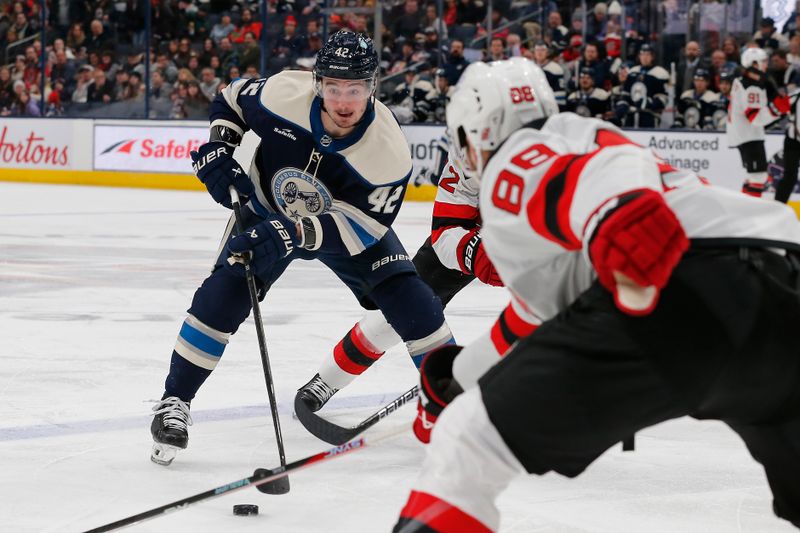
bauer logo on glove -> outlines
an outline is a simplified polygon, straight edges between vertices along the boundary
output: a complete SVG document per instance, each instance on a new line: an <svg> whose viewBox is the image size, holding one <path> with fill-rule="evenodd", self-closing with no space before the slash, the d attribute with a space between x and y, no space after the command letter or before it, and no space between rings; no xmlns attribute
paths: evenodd
<svg viewBox="0 0 800 533"><path fill-rule="evenodd" d="M254 191L253 184L239 164L233 157L234 148L221 141L212 141L203 145L196 151L189 152L193 162L192 167L199 180L205 185L213 199L227 208L232 208L230 199L229 186L235 187L239 194L246 197L252 195Z"/></svg>
<svg viewBox="0 0 800 533"><path fill-rule="evenodd" d="M274 264L292 253L299 240L293 227L288 229L283 222L277 218L268 219L246 230L242 234L232 237L228 243L227 248L231 255L228 259L226 266L231 268L239 275L244 275L244 263L249 262L256 273L267 271Z"/></svg>

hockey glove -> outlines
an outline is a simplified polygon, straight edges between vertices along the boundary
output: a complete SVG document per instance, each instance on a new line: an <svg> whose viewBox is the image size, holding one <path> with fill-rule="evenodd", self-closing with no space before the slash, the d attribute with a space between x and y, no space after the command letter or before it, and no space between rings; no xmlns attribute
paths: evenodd
<svg viewBox="0 0 800 533"><path fill-rule="evenodd" d="M630 315L641 316L649 314L655 308L660 290L666 285L673 270L690 244L680 222L659 193L651 190L640 190L618 197L618 205L606 214L595 231L589 246L589 253L601 284L613 294L615 303L620 310Z"/></svg>
<svg viewBox="0 0 800 533"><path fill-rule="evenodd" d="M430 440L430 435L436 421L446 406L456 397L464 391L453 376L452 369L454 360L463 347L455 345L446 345L432 351L424 358L420 368L421 382L417 416L413 424L414 435L422 442L427 444Z"/></svg>
<svg viewBox="0 0 800 533"><path fill-rule="evenodd" d="M464 235L460 242L457 251L459 255L459 264L463 273L474 276L484 283L494 286L503 286L503 282L499 276L491 261L485 251L480 234L477 228Z"/></svg>
<svg viewBox="0 0 800 533"><path fill-rule="evenodd" d="M253 271L257 274L267 271L277 262L290 254L299 243L295 226L275 216L247 229L243 234L232 237L226 246L231 255L228 259L226 266L238 275L245 277L244 261L249 260Z"/></svg>
<svg viewBox="0 0 800 533"><path fill-rule="evenodd" d="M252 182L239 164L233 157L234 147L224 142L218 141L211 141L199 147L198 151L189 152L193 162L193 169L200 181L204 184L215 201L230 209L232 208L230 200L229 186L233 185L242 197L248 197L255 191Z"/></svg>

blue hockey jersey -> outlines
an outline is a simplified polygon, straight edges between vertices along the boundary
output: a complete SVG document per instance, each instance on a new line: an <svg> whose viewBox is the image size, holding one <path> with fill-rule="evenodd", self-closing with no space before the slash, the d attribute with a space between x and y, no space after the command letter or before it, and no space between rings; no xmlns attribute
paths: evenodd
<svg viewBox="0 0 800 533"><path fill-rule="evenodd" d="M285 71L266 79L236 79L216 97L211 106L211 126L227 126L242 134L252 129L261 139L249 171L256 193L249 203L257 214L277 213L295 222L308 216L315 226L317 240L313 249L321 253L356 255L377 242L385 235L397 214L412 170L412 163L408 144L393 114L378 100L368 106L364 119L348 137L334 139L325 133L320 116L322 100L315 95L310 72Z"/></svg>

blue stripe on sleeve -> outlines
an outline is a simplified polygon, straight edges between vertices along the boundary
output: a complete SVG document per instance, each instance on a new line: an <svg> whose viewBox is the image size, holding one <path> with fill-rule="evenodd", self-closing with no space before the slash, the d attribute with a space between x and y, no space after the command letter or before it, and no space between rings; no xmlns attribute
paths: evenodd
<svg viewBox="0 0 800 533"><path fill-rule="evenodd" d="M366 248L372 246L379 241L374 236L369 233L362 227L347 217L347 220L362 243Z"/></svg>
<svg viewBox="0 0 800 533"><path fill-rule="evenodd" d="M212 356L219 357L224 353L225 345L193 327L185 321L180 331L180 337L193 346L202 351Z"/></svg>

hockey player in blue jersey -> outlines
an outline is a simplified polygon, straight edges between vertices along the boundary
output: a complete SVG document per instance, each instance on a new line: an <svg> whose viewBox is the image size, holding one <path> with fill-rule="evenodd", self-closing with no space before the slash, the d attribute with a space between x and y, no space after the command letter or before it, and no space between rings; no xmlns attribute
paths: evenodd
<svg viewBox="0 0 800 533"><path fill-rule="evenodd" d="M313 73L286 70L268 79L236 79L211 104L210 141L192 153L194 171L216 201L230 209L229 188L232 184L247 202L242 212L246 231L238 235L231 217L213 271L197 290L175 345L162 399L156 406L151 429L154 440L152 460L169 465L178 450L187 446L190 402L218 362L230 338L252 310L241 257L250 255L261 299L294 259L319 259L349 287L364 308L379 309L406 344L416 364L430 350L453 340L444 318L440 301L417 274L409 256L390 227L400 207L412 167L407 141L390 111L374 98L378 65L372 41L363 35L342 31L333 35L318 54ZM251 130L262 139L247 174L232 157L246 130ZM326 394L326 384L317 376L305 385Z"/></svg>

